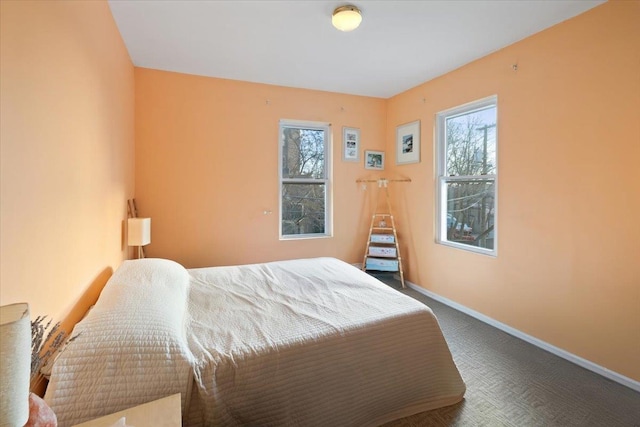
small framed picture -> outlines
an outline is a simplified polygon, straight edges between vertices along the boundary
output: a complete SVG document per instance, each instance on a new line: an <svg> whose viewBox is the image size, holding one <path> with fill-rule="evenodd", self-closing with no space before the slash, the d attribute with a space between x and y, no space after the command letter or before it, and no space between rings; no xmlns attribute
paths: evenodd
<svg viewBox="0 0 640 427"><path fill-rule="evenodd" d="M396 164L401 165L399 164L420 163L420 121L418 120L413 122L398 126L396 132Z"/></svg>
<svg viewBox="0 0 640 427"><path fill-rule="evenodd" d="M343 155L342 157L343 161L358 162L360 159L360 130L356 128L343 127Z"/></svg>
<svg viewBox="0 0 640 427"><path fill-rule="evenodd" d="M375 151L365 150L365 169L378 170L384 170L385 153L381 151Z"/></svg>

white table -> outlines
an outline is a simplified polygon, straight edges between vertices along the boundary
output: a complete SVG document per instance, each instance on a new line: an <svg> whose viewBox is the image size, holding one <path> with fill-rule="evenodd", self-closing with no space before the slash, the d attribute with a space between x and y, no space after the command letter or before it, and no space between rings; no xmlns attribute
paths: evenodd
<svg viewBox="0 0 640 427"><path fill-rule="evenodd" d="M108 427L116 423L120 418L125 417L126 425L136 427L181 427L182 423L181 408L181 396L179 393L161 399L150 402L131 408L112 414L79 424L73 427Z"/></svg>

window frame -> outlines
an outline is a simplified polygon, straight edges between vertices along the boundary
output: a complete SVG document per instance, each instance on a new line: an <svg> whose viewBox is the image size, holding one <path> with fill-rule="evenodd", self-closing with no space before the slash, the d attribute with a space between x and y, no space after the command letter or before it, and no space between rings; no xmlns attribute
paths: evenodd
<svg viewBox="0 0 640 427"><path fill-rule="evenodd" d="M498 256L498 197L499 151L498 130L499 126L498 113L498 99L497 94L445 110L437 113L435 121L435 136L436 140L435 147L436 170L435 231L435 240L438 244L494 257ZM485 175L463 175L450 177L446 175L446 159L447 155L446 138L446 123L447 119L468 114L488 108L493 106L496 110L495 151L495 174ZM493 182L494 184L493 249L484 248L451 241L447 239L447 183L467 180Z"/></svg>
<svg viewBox="0 0 640 427"><path fill-rule="evenodd" d="M293 240L327 238L333 236L332 221L333 210L332 205L332 133L331 124L327 122L321 122L287 119L283 119L279 121L278 144L278 170L279 188L278 192L279 204L279 240ZM325 188L324 197L324 205L325 209L324 222L324 233L287 234L283 236L283 190L284 184L324 184ZM324 131L324 179L310 178L287 178L283 176L283 159L284 137L284 128L295 128L319 130Z"/></svg>

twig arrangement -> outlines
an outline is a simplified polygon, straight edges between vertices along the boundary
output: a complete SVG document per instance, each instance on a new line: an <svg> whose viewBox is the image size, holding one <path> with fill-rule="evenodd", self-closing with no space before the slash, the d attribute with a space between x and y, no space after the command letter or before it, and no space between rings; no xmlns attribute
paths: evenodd
<svg viewBox="0 0 640 427"><path fill-rule="evenodd" d="M47 316L38 316L35 320L31 321L32 344L31 347L31 363L30 390L35 390L41 383L45 377L41 372L42 367L55 360L59 353L63 352L70 343L78 337L78 334L66 340L67 333L60 328L60 321L51 326L52 320L47 320Z"/></svg>

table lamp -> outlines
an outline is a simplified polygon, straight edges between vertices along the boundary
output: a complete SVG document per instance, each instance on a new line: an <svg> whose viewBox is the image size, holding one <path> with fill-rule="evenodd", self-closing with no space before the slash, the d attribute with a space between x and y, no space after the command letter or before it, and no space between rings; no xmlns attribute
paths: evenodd
<svg viewBox="0 0 640 427"><path fill-rule="evenodd" d="M151 218L128 218L128 246L137 246L137 258L144 258L144 253L141 247L151 243Z"/></svg>
<svg viewBox="0 0 640 427"><path fill-rule="evenodd" d="M31 360L31 325L29 313L29 307L27 303L17 303L0 307L0 426L22 426L26 424L29 418L29 395Z"/></svg>

